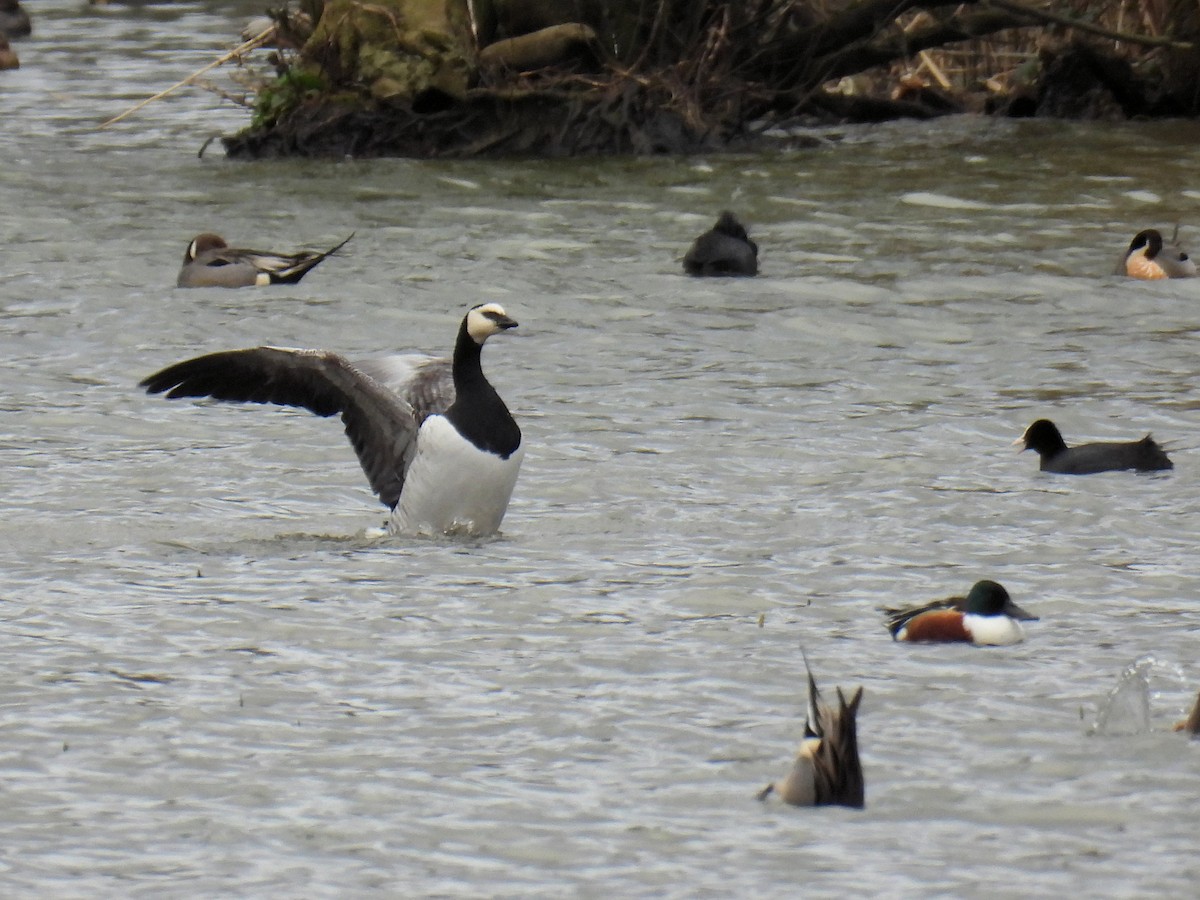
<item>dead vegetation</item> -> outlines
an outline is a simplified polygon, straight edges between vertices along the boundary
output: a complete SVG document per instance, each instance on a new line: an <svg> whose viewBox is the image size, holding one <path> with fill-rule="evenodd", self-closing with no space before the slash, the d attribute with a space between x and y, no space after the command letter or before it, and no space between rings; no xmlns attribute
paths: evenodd
<svg viewBox="0 0 1200 900"><path fill-rule="evenodd" d="M523 0L304 0L272 12L279 31L278 46L250 89L255 116L249 129L224 141L230 155L447 155L683 152L735 144L773 126L794 122L872 120L904 116L930 117L958 111L1110 118L1196 114L1200 109L1200 0L1113 0L1109 2L849 0L581 0L553 3ZM416 21L427 44L430 22L443 26L432 63L410 28ZM547 52L556 62L530 69L519 62L545 61ZM570 22L546 20L555 10Z"/></svg>

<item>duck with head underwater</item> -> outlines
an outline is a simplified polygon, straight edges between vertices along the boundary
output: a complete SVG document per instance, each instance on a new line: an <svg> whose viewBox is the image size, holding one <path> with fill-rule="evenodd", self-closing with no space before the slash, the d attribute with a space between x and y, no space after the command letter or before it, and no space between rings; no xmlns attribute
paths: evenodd
<svg viewBox="0 0 1200 900"><path fill-rule="evenodd" d="M865 806L865 788L857 738L857 712L863 695L860 685L848 701L839 686L836 690L838 702L836 710L825 704L820 695L806 658L805 663L808 682L808 700L804 739L791 768L783 778L769 784L756 795L759 800L766 800L773 792L785 803L797 806L816 806L837 805L858 808Z"/></svg>

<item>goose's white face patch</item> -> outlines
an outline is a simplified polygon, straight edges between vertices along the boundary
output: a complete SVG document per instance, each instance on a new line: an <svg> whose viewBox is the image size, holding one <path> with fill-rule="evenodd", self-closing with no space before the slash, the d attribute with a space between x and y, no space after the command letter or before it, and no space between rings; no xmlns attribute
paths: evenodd
<svg viewBox="0 0 1200 900"><path fill-rule="evenodd" d="M487 338L500 331L505 330L492 316L500 316L506 321L508 318L503 308L497 303L486 303L470 310L467 317L467 329L470 336L475 342L481 345L485 342Z"/></svg>

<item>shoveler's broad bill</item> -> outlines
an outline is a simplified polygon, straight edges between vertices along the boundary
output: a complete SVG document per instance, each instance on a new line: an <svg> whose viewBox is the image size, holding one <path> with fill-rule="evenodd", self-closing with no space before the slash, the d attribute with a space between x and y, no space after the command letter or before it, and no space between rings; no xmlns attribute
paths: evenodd
<svg viewBox="0 0 1200 900"><path fill-rule="evenodd" d="M848 702L840 687L836 689L838 704L836 710L825 704L821 698L812 674L805 659L808 682L808 702L804 738L791 769L783 778L766 786L756 797L764 801L774 792L786 803L798 806L838 805L859 808L865 806L865 786L858 749L856 716L862 697L862 687L857 688Z"/></svg>
<svg viewBox="0 0 1200 900"><path fill-rule="evenodd" d="M895 641L920 642L967 642L979 645L996 646L1020 643L1024 638L1024 632L1018 620L1034 620L1038 619L1012 601L1006 589L995 581L985 580L976 583L965 598L955 597L905 609L885 609L886 626Z"/></svg>

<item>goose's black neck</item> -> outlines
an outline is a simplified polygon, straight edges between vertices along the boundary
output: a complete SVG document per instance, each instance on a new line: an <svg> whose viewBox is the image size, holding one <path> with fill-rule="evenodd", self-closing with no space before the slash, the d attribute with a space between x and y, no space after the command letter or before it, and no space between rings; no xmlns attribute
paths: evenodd
<svg viewBox="0 0 1200 900"><path fill-rule="evenodd" d="M444 415L460 434L479 449L507 458L520 446L521 432L503 401L484 375L481 366L481 345L470 336L465 318L457 336L453 359L453 375L456 399Z"/></svg>

